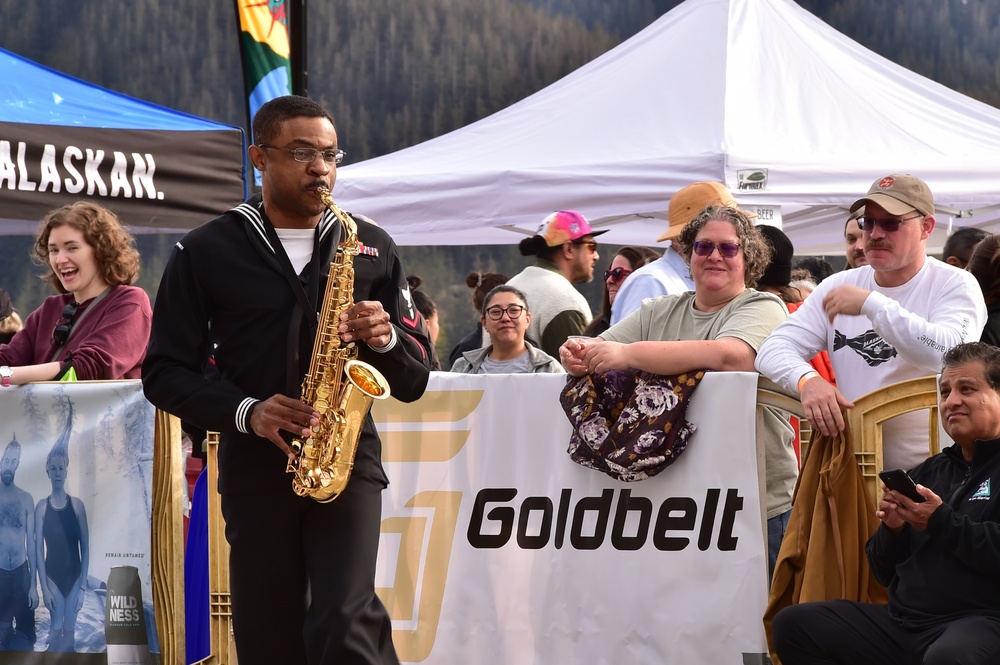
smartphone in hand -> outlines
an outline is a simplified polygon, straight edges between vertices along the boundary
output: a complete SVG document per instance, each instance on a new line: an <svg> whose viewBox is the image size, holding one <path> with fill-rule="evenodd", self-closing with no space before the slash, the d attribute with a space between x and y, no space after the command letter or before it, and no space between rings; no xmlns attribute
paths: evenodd
<svg viewBox="0 0 1000 665"><path fill-rule="evenodd" d="M879 472L879 477L888 489L899 493L909 498L916 503L923 503L926 499L918 493L915 484L904 469L892 469Z"/></svg>

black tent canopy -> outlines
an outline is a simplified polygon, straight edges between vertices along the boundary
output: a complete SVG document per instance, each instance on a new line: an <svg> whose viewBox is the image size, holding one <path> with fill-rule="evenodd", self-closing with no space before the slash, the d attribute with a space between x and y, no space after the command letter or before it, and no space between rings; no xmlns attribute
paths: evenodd
<svg viewBox="0 0 1000 665"><path fill-rule="evenodd" d="M0 49L0 144L0 234L33 234L40 219L51 209L81 199L89 199L108 207L136 232L174 232L190 229L246 199L244 134L242 130L139 100L89 84Z"/></svg>

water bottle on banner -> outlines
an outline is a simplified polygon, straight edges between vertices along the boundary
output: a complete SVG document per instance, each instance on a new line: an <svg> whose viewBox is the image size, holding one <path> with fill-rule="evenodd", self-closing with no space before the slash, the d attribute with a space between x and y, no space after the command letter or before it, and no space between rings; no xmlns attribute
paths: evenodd
<svg viewBox="0 0 1000 665"><path fill-rule="evenodd" d="M152 661L149 648L140 581L137 567L124 565L112 567L107 583L105 630L107 646L108 665L151 665Z"/></svg>

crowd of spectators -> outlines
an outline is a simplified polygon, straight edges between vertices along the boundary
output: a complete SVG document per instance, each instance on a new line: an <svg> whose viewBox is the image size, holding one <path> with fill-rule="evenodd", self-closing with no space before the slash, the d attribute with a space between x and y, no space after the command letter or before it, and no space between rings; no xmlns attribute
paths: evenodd
<svg viewBox="0 0 1000 665"><path fill-rule="evenodd" d="M486 374L567 372L575 377L608 371L644 371L665 375L702 370L756 371L799 398L815 431L831 437L845 428L844 413L860 395L904 379L936 374L944 364L949 393L978 382L978 363L989 369L986 391L997 391L993 375L1000 359L986 349L949 357L949 350L980 341L1000 346L1000 237L975 228L960 228L948 238L941 260L926 255L926 243L936 223L933 196L925 183L909 174L894 174L877 180L852 206L844 227L846 269L838 273L822 257L808 257L793 264L794 246L781 228L757 223L721 183L696 182L672 196L663 254L642 246L621 247L601 269L597 231L579 211L552 212L518 248L535 262L513 277L477 270L466 277L476 317L473 328L451 351L448 360L452 372ZM134 286L140 263L132 238L112 212L94 203L83 201L51 211L41 223L33 253L56 293L22 320L6 291L0 290L0 377L3 387L36 381L140 378L154 317L147 295ZM906 584L916 567L949 555L944 519L976 522L993 543L1000 535L989 513L937 518L950 502L932 492L938 512L912 517L913 507L888 490L877 513L884 524L868 548L890 593L890 617L918 610L897 608L901 598L919 605L920 617L893 638L904 644L918 631L924 651L938 638L921 632L968 616L989 617L986 635L1000 635L1000 614L955 600L939 612ZM786 414L768 408L757 435L765 449L768 559L772 571L788 522L799 467ZM927 465L926 424L905 416L885 426L885 466L912 469L930 485L938 467ZM841 662L808 656L817 650L814 625L867 611L824 608L779 615L784 663ZM441 314L417 275L408 276L401 312L417 311L410 326L429 342L429 368L442 369L435 350ZM984 450L960 428L957 416L944 427L954 431L965 464L975 466ZM595 273L604 275L603 300L596 315L574 285L591 281ZM994 574L964 571L957 574L966 584ZM396 342L395 332L384 337L390 350ZM837 652L832 637L822 649Z"/></svg>

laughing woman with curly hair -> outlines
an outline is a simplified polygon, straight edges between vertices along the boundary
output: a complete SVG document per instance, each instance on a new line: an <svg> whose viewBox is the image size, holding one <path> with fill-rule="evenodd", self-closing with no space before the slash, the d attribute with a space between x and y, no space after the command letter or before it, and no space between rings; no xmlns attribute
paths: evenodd
<svg viewBox="0 0 1000 665"><path fill-rule="evenodd" d="M138 378L150 331L151 311L148 297L141 288L130 286L139 274L139 257L132 238L112 212L92 202L80 201L51 211L43 220L34 246L34 260L49 269L45 278L59 294L50 297L24 321L24 326L7 345L0 347L0 377L5 385L59 379L72 369L78 380Z"/></svg>

